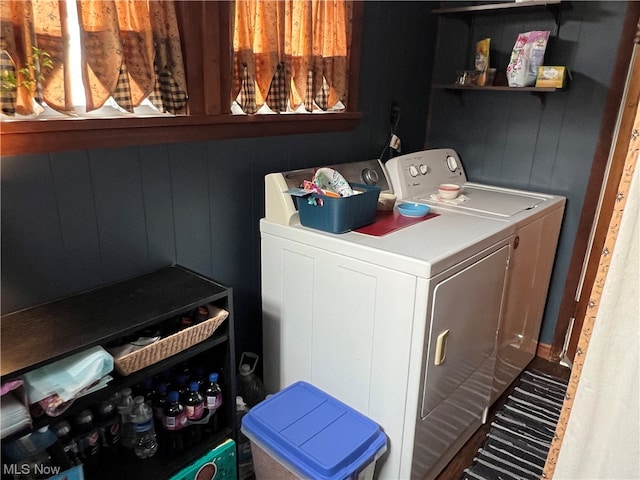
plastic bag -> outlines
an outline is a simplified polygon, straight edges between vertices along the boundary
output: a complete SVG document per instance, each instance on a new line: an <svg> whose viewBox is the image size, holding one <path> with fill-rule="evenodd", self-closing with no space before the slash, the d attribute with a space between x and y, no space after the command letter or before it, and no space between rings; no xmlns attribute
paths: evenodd
<svg viewBox="0 0 640 480"><path fill-rule="evenodd" d="M506 73L509 87L518 87L531 86L535 85L538 67L542 65L550 31L532 31L519 34L514 46L508 67Z"/></svg>
<svg viewBox="0 0 640 480"><path fill-rule="evenodd" d="M487 83L487 72L489 68L490 37L483 39L476 43L475 67L477 75L475 82L476 85L483 86Z"/></svg>

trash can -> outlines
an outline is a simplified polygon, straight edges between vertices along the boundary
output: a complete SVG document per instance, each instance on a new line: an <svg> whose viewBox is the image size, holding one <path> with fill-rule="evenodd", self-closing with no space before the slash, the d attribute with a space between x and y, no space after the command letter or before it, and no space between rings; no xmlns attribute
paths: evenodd
<svg viewBox="0 0 640 480"><path fill-rule="evenodd" d="M241 431L250 439L256 480L287 479L342 480L347 479L372 480L376 463L387 447L387 438L380 426L367 417L307 382L296 382L255 406L242 419Z"/></svg>

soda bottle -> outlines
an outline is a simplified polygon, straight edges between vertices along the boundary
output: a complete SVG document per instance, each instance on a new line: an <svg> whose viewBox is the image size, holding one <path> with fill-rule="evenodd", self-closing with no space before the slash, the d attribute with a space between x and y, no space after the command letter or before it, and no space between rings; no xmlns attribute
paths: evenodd
<svg viewBox="0 0 640 480"><path fill-rule="evenodd" d="M61 444L66 455L72 465L77 465L81 463L77 443L73 437L70 423L64 419L63 421L59 422L52 427L58 439Z"/></svg>
<svg viewBox="0 0 640 480"><path fill-rule="evenodd" d="M223 402L222 392L218 382L219 377L218 373L213 372L209 374L209 381L207 385L204 392L205 400L205 408L211 412L215 412L221 406Z"/></svg>
<svg viewBox="0 0 640 480"><path fill-rule="evenodd" d="M201 394L207 379L205 367L202 365L196 365L195 369L195 378L192 380L197 380L199 383L201 392Z"/></svg>
<svg viewBox="0 0 640 480"><path fill-rule="evenodd" d="M183 405L179 401L179 395L177 391L170 391L167 395L167 403L164 410L163 427L165 430L174 431L182 429L186 422L186 416Z"/></svg>
<svg viewBox="0 0 640 480"><path fill-rule="evenodd" d="M183 373L177 375L176 379L177 385L177 389L179 396L179 400L183 405L189 392L189 388L187 382L187 375Z"/></svg>
<svg viewBox="0 0 640 480"><path fill-rule="evenodd" d="M140 384L137 388L138 392L137 395L141 395L146 399L144 400L149 402L151 397L155 396L155 391L153 387L153 377L146 377Z"/></svg>
<svg viewBox="0 0 640 480"><path fill-rule="evenodd" d="M100 433L97 428L94 427L94 417L92 413L89 409L85 409L74 416L74 427L78 437L78 446L81 458L83 463L89 463L95 461L100 451L101 444L100 439Z"/></svg>
<svg viewBox="0 0 640 480"><path fill-rule="evenodd" d="M199 390L199 383L196 381L192 381L189 388L189 392L185 401L185 412L187 421L196 422L202 419L204 412L204 399ZM200 424L192 424L186 426L186 442L189 446L198 444L202 439L202 429Z"/></svg>
<svg viewBox="0 0 640 480"><path fill-rule="evenodd" d="M188 420L196 421L202 419L204 412L204 399L199 390L199 383L195 381L190 382L189 392L185 401L185 413Z"/></svg>
<svg viewBox="0 0 640 480"><path fill-rule="evenodd" d="M134 452L138 458L148 458L153 456L158 449L158 445L153 420L153 413L151 407L145 402L145 398L141 395L134 398L135 404L131 412L131 421L134 437Z"/></svg>
<svg viewBox="0 0 640 480"><path fill-rule="evenodd" d="M113 401L109 400L101 401L96 410L96 426L100 434L103 449L112 454L117 452L120 442L120 421L118 417L117 407Z"/></svg>
<svg viewBox="0 0 640 480"><path fill-rule="evenodd" d="M133 434L131 422L131 411L135 404L132 394L131 388L127 387L120 392L120 402L117 408L120 417L121 433L121 443L123 447L131 449L133 448Z"/></svg>
<svg viewBox="0 0 640 480"><path fill-rule="evenodd" d="M161 446L163 458L173 458L181 453L184 448L184 444L181 430L186 422L186 417L183 405L179 403L179 395L177 391L173 390L167 393L167 401L163 412Z"/></svg>
<svg viewBox="0 0 640 480"><path fill-rule="evenodd" d="M222 391L218 383L218 373L214 372L209 374L209 381L204 391L205 403L205 407L210 413L210 417L206 429L212 432L216 431L218 427L218 415L217 410L221 407L223 400Z"/></svg>
<svg viewBox="0 0 640 480"><path fill-rule="evenodd" d="M160 383L156 385L156 392L155 397L152 402L152 406L154 414L154 418L159 422L159 425L162 425L162 419L164 415L164 408L167 402L167 383Z"/></svg>

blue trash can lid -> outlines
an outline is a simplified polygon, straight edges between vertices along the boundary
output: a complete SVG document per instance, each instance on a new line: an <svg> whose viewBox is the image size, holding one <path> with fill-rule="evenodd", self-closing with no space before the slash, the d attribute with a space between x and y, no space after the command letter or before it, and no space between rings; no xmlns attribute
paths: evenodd
<svg viewBox="0 0 640 480"><path fill-rule="evenodd" d="M242 431L248 437L286 466L292 467L305 477L317 479L345 479L372 461L377 453L386 449L387 439L379 425L357 411L317 388L305 382L296 382L251 409L242 419Z"/></svg>

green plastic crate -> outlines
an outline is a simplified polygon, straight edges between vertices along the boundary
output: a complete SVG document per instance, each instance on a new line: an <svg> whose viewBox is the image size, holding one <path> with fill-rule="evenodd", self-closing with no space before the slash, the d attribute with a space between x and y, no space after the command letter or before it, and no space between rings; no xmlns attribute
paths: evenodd
<svg viewBox="0 0 640 480"><path fill-rule="evenodd" d="M210 451L202 457L183 469L177 474L170 478L170 480L195 480L198 478L205 478L208 480L237 480L237 475L235 450L235 442L231 439L229 439ZM202 472L202 476L197 476Z"/></svg>

